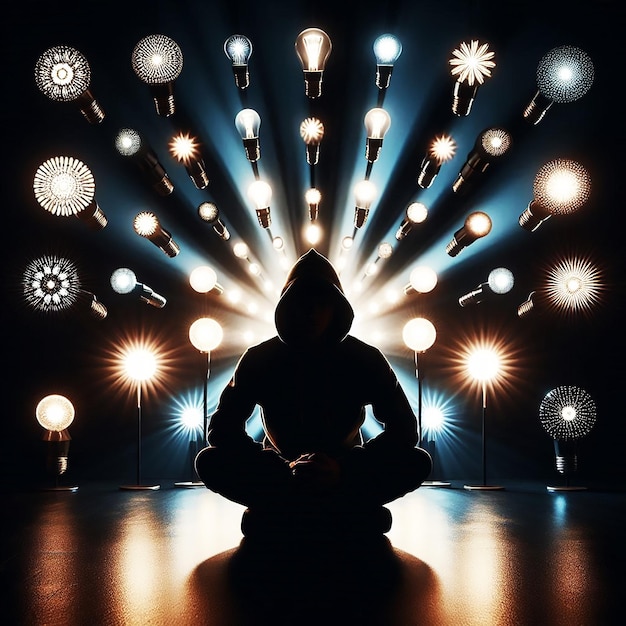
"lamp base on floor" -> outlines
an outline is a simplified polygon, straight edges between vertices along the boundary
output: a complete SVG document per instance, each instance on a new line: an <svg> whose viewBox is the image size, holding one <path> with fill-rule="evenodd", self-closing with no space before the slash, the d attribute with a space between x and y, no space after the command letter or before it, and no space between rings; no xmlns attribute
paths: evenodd
<svg viewBox="0 0 626 626"><path fill-rule="evenodd" d="M476 491L481 490L491 491L496 490L504 490L504 486L488 485L464 485L464 489L473 491L476 490Z"/></svg>
<svg viewBox="0 0 626 626"><path fill-rule="evenodd" d="M121 490L158 490L160 489L160 485L123 485L118 488Z"/></svg>

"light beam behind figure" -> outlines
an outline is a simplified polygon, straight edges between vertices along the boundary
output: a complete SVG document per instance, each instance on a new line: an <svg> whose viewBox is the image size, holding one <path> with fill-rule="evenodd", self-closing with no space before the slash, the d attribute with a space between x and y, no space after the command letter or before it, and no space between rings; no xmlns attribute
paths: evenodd
<svg viewBox="0 0 626 626"><path fill-rule="evenodd" d="M322 30L318 28L307 28L299 33L296 39L295 46L296 53L300 61L303 72L305 84L305 93L307 97L312 99L320 97L322 93L322 80L328 59L332 50L332 43L329 36Z"/></svg>
<svg viewBox="0 0 626 626"><path fill-rule="evenodd" d="M412 202L407 206L405 218L396 232L395 237L398 240L402 240L412 229L414 225L424 222L428 215L428 209L423 203L417 202Z"/></svg>
<svg viewBox="0 0 626 626"><path fill-rule="evenodd" d="M115 148L119 154L134 161L142 172L152 184L153 187L159 195L166 196L172 193L174 186L163 166L159 161L157 156L139 132L130 128L122 128L117 134L115 138Z"/></svg>
<svg viewBox="0 0 626 626"><path fill-rule="evenodd" d="M200 219L212 225L214 231L221 239L226 240L230 239L230 233L219 217L219 210L216 204L212 202L205 201L200 204L197 209Z"/></svg>
<svg viewBox="0 0 626 626"><path fill-rule="evenodd" d="M485 79L491 77L491 71L495 66L494 58L496 54L492 51L488 51L489 43L480 44L478 40L471 40L469 44L463 41L452 53L452 57L449 61L452 76L456 78L453 94L452 112L458 116L468 116L480 86L484 83Z"/></svg>
<svg viewBox="0 0 626 626"><path fill-rule="evenodd" d="M139 345L128 349L123 353L121 365L126 377L136 385L137 410L137 446L136 469L136 483L119 486L123 490L158 490L161 485L142 485L142 412L141 399L142 383L151 380L157 373L159 365L156 355L148 348Z"/></svg>
<svg viewBox="0 0 626 626"><path fill-rule="evenodd" d="M47 487L46 490L76 491L78 487L68 487L60 486L58 480L60 476L66 473L68 465L68 457L71 438L68 429L75 417L75 409L70 400L64 396L57 394L52 394L41 399L36 407L36 419L45 430L42 438L46 446L46 470L55 477L55 487Z"/></svg>
<svg viewBox="0 0 626 626"><path fill-rule="evenodd" d="M456 143L450 135L442 135L434 138L429 147L428 153L423 159L421 163L417 181L418 186L424 189L429 188L438 174L443 163L452 159L456 152Z"/></svg>
<svg viewBox="0 0 626 626"><path fill-rule="evenodd" d="M172 239L171 234L161 227L160 223L157 217L154 213L147 211L143 211L136 215L133 222L133 227L136 233L152 242L157 247L163 251L168 257L172 258L178 255L180 251L178 244Z"/></svg>
<svg viewBox="0 0 626 626"><path fill-rule="evenodd" d="M519 217L520 226L531 233L539 228L541 224L554 215L559 216L572 214L584 206L589 198L591 190L591 180L588 172L580 163L567 159L555 159L546 163L538 170L533 183L533 198L525 210Z"/></svg>
<svg viewBox="0 0 626 626"><path fill-rule="evenodd" d="M387 33L377 37L373 44L373 50L376 61L376 86L382 90L389 87L392 72L395 63L401 55L402 49L402 45L399 39L394 35Z"/></svg>
<svg viewBox="0 0 626 626"><path fill-rule="evenodd" d="M39 166L34 176L33 187L35 198L42 208L54 215L63 217L76 216L94 230L100 230L106 227L107 219L98 204L95 197L95 181L92 173L88 166L81 161L71 156L58 156L47 160Z"/></svg>
<svg viewBox="0 0 626 626"><path fill-rule="evenodd" d="M423 414L422 419L424 432L423 437L425 444L422 444L431 456L433 463L432 475L436 477L436 462L437 458L436 449L436 441L437 435L441 433L444 428L445 419L443 410L437 406L432 405L423 407ZM447 487L451 486L451 482L434 479L422 481L422 487Z"/></svg>
<svg viewBox="0 0 626 626"><path fill-rule="evenodd" d="M544 398L540 404L539 415L542 426L553 439L556 458L556 468L558 472L566 477L567 482L566 486L559 487L547 486L548 491L571 490L584 490L586 487L574 487L569 484L570 475L576 472L578 468L578 459L577 448L578 440L589 434L596 421L596 405L588 392L580 387L569 385L564 385L551 390Z"/></svg>
<svg viewBox="0 0 626 626"><path fill-rule="evenodd" d="M251 40L246 36L238 34L234 34L227 38L224 43L223 48L226 55L232 63L232 69L236 85L239 89L244 90L249 86L249 60L252 54L253 48Z"/></svg>
<svg viewBox="0 0 626 626"><path fill-rule="evenodd" d="M376 195L376 188L374 184L366 178L356 184L354 189L355 205L354 224L355 228L361 228L365 223L368 217L371 205Z"/></svg>
<svg viewBox="0 0 626 626"><path fill-rule="evenodd" d="M391 118L387 111L379 107L369 109L365 116L364 121L367 136L366 141L366 150L365 155L368 162L373 164L378 158L385 136L389 129L391 124Z"/></svg>
<svg viewBox="0 0 626 626"><path fill-rule="evenodd" d="M430 320L422 317L410 319L404 326L402 335L405 345L410 349L414 351L415 373L418 386L418 409L417 413L418 431L421 438L422 420L422 376L419 367L418 354L423 353L433 345L436 339L436 329Z"/></svg>
<svg viewBox="0 0 626 626"><path fill-rule="evenodd" d="M470 245L476 240L485 236L491 231L492 223L490 217L485 213L477 210L466 217L463 227L455 232L453 237L446 247L446 251L449 256L456 256L466 247Z"/></svg>
<svg viewBox="0 0 626 626"><path fill-rule="evenodd" d="M116 293L123 294L133 294L138 296L144 302L156 308L163 308L166 303L166 298L156 293L149 287L142 283L138 282L135 274L131 269L122 267L115 270L112 274L110 280L111 286Z"/></svg>
<svg viewBox="0 0 626 626"><path fill-rule="evenodd" d="M458 301L460 306L463 307L473 304L478 304L489 298L489 294L497 294L499 295L508 293L513 288L514 282L514 276L512 272L506 268L499 267L492 270L489 274L487 282L482 283L474 290L460 297Z"/></svg>
<svg viewBox="0 0 626 626"><path fill-rule="evenodd" d="M324 135L324 125L318 118L312 117L308 117L301 122L300 129L300 134L306 146L306 156L308 165L316 165L319 159L320 145L322 139Z"/></svg>
<svg viewBox="0 0 626 626"><path fill-rule="evenodd" d="M587 93L593 84L594 76L594 64L586 52L574 46L564 45L552 49L541 58L536 71L537 92L523 112L524 119L534 125L539 123L554 103L569 103L577 100Z"/></svg>
<svg viewBox="0 0 626 626"><path fill-rule="evenodd" d="M195 187L201 190L206 188L209 183L208 175L206 171L205 164L200 149L200 145L196 138L186 133L181 132L174 136L169 143L169 148L170 154L184 166Z"/></svg>
<svg viewBox="0 0 626 626"><path fill-rule="evenodd" d="M256 180L247 188L248 199L255 205L255 210L259 225L265 229L269 228L271 224L271 217L270 208L272 193L272 188L266 181Z"/></svg>
<svg viewBox="0 0 626 626"><path fill-rule="evenodd" d="M153 98L156 111L159 116L168 117L175 113L174 83L181 73L183 66L183 56L179 45L173 40L165 35L153 34L145 37L136 44L131 55L131 67L139 79L148 85Z"/></svg>
<svg viewBox="0 0 626 626"><path fill-rule="evenodd" d="M79 51L69 46L62 45L49 48L39 57L35 65L35 81L38 88L42 93L53 101L62 102L70 102L78 107L85 119L91 124L100 124L106 115L90 91L91 75L91 68L85 56Z"/></svg>
<svg viewBox="0 0 626 626"><path fill-rule="evenodd" d="M260 150L260 141L259 136L261 121L260 115L254 109L246 108L239 111L235 118L235 127L240 135L245 149L246 157L250 162L255 162L259 160L261 155Z"/></svg>
<svg viewBox="0 0 626 626"><path fill-rule="evenodd" d="M478 382L481 386L482 396L482 473L483 479L481 485L463 485L466 490L500 490L504 487L493 485L487 485L486 425L487 383L497 378L500 373L501 365L500 358L497 352L490 348L478 348L468 354L466 365L467 372L471 378Z"/></svg>
<svg viewBox="0 0 626 626"><path fill-rule="evenodd" d="M511 136L509 132L503 128L497 127L491 127L482 131L477 137L473 148L467 157L466 161L462 167L452 187L453 191L457 192L461 190L463 185L472 179L482 174L487 170L491 163L500 159L508 152L511 144Z"/></svg>

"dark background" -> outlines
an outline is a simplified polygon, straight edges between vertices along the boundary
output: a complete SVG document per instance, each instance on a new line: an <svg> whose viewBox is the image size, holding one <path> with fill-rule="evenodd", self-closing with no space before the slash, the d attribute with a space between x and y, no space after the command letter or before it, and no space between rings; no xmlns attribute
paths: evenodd
<svg viewBox="0 0 626 626"><path fill-rule="evenodd" d="M427 316L438 330L435 345L419 358L425 404L438 400L446 405L449 426L437 442L441 472L450 479L477 480L481 471L481 391L459 372L463 347L478 337L494 339L507 353L507 375L487 398L489 473L494 479L557 481L551 440L538 421L539 405L547 392L560 385L581 386L597 405L597 425L580 444L578 481L624 487L624 320L622 156L624 130L619 55L625 15L620 2L345 2L109 2L90 0L78 3L21 3L4 23L4 143L3 212L5 389L3 475L8 484L43 480L41 429L35 418L35 404L48 393L66 394L76 407L67 480L134 478L137 434L136 390L114 368L119 347L138 336L152 340L164 354L164 378L142 391L142 467L145 476L179 479L190 475L189 437L176 426L179 409L187 402L201 402L207 360L188 341L188 327L195 318L206 314L223 325L224 341L210 356L209 406L211 410L244 347L272 333L271 314L276 300L232 253L232 244L243 239L277 291L287 274L280 260L290 263L309 248L301 234L309 213L303 197L311 175L298 129L302 119L315 114L326 126L314 178L323 195L319 218L327 234L316 248L338 263L341 237L352 234L353 186L366 172L364 114L378 102L372 43L383 32L396 34L404 45L383 102L393 121L370 177L379 190L366 224L358 232L341 277L357 312L358 334L383 348L415 403L416 386L414 355L402 342L402 326L414 316ZM109 220L106 229L94 233L77 219L54 217L41 209L31 192L34 172L45 159L70 154L90 166L96 181L96 199ZM77 266L82 285L107 307L108 317L100 321L73 310L44 315L26 303L21 281L28 262L47 253L69 258ZM554 158L572 158L584 164L593 179L590 201L576 214L549 220L531 234L516 223L531 198L534 174L543 163ZM577 102L553 106L537 127L523 122L522 111L536 92L535 69L543 53L565 43L583 48L594 61L595 77L591 90ZM52 102L37 90L33 77L35 61L46 48L62 43L77 48L88 58L92 73L91 91L107 114L102 124L91 127L72 104ZM541 310L519 319L516 308L545 281L546 270L559 259L583 258L602 271L601 300L585 311ZM133 47L143 36L157 32L171 36L182 48L185 67L175 84L176 114L168 119L157 116L147 87L134 74L129 61ZM453 81L447 65L453 48L474 38L489 43L497 58L493 76L479 90L469 117L451 114ZM245 195L254 175L232 121L243 107L255 108L261 116L259 174L273 186L271 232L263 232ZM512 150L463 195L450 189L478 133L489 126L505 126L513 136ZM176 186L172 196L158 197L135 166L116 153L112 140L125 125L145 135ZM320 99L309 101L294 46L298 32L313 25L326 30L333 42ZM167 143L176 130L191 130L201 140L210 185L197 191L182 166L168 154ZM201 295L189 288L188 273L200 264L212 265L225 292L238 285L260 308L253 314L216 293ZM458 149L427 191L416 185L420 162L432 137L452 133ZM445 245L472 210L485 210L495 223L492 232L453 258L445 254ZM182 249L174 260L132 231L132 218L141 210L153 210ZM512 270L516 284L510 293L472 307L459 307L458 297L479 286L498 265ZM111 290L110 273L123 266L132 268L139 280L168 299L162 310ZM238 91L222 45L234 33L246 34L253 42L248 90ZM432 293L401 295L413 266L429 263L439 276ZM413 199L427 204L430 217L399 243L393 237ZM232 238L224 242L195 213L202 200L215 201ZM357 293L354 288L383 241L393 244L393 254ZM401 292L399 301L372 314L369 304L382 301L387 286ZM285 257L273 250L268 234L285 239Z"/></svg>

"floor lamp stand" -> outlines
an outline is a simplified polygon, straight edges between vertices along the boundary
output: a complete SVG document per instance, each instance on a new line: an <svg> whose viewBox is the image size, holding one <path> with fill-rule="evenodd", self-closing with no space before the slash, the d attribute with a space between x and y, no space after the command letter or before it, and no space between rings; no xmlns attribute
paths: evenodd
<svg viewBox="0 0 626 626"><path fill-rule="evenodd" d="M141 383L137 382L137 414L138 418L137 422L138 426L137 433L137 448L136 471L136 482L137 483L119 486L121 490L156 490L160 489L160 485L146 485L142 484L141 468L142 460L142 430L141 423L142 419L141 408Z"/></svg>
<svg viewBox="0 0 626 626"><path fill-rule="evenodd" d="M504 486L492 485L487 484L487 474L486 469L487 465L486 444L486 386L483 381L482 388L482 484L472 485L464 485L464 489L469 490L485 490L489 491L496 490L503 490Z"/></svg>

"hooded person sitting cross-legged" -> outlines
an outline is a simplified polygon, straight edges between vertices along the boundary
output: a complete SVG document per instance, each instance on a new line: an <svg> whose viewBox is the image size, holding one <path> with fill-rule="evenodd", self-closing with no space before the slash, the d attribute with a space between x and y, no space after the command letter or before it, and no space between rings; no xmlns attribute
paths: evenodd
<svg viewBox="0 0 626 626"><path fill-rule="evenodd" d="M208 444L195 458L197 473L208 488L246 507L242 520L242 531L245 536L326 533L355 535L360 533L383 534L391 528L391 513L384 505L418 488L433 468L431 458L420 446L416 416L389 363L381 351L349 334L354 317L353 309L344 294L337 274L329 260L312 248L292 266L274 312L277 335L245 350L209 421ZM246 423L258 404L260 408L264 433L263 442L257 442L246 433ZM383 429L378 435L364 442L361 432L368 404Z"/></svg>

